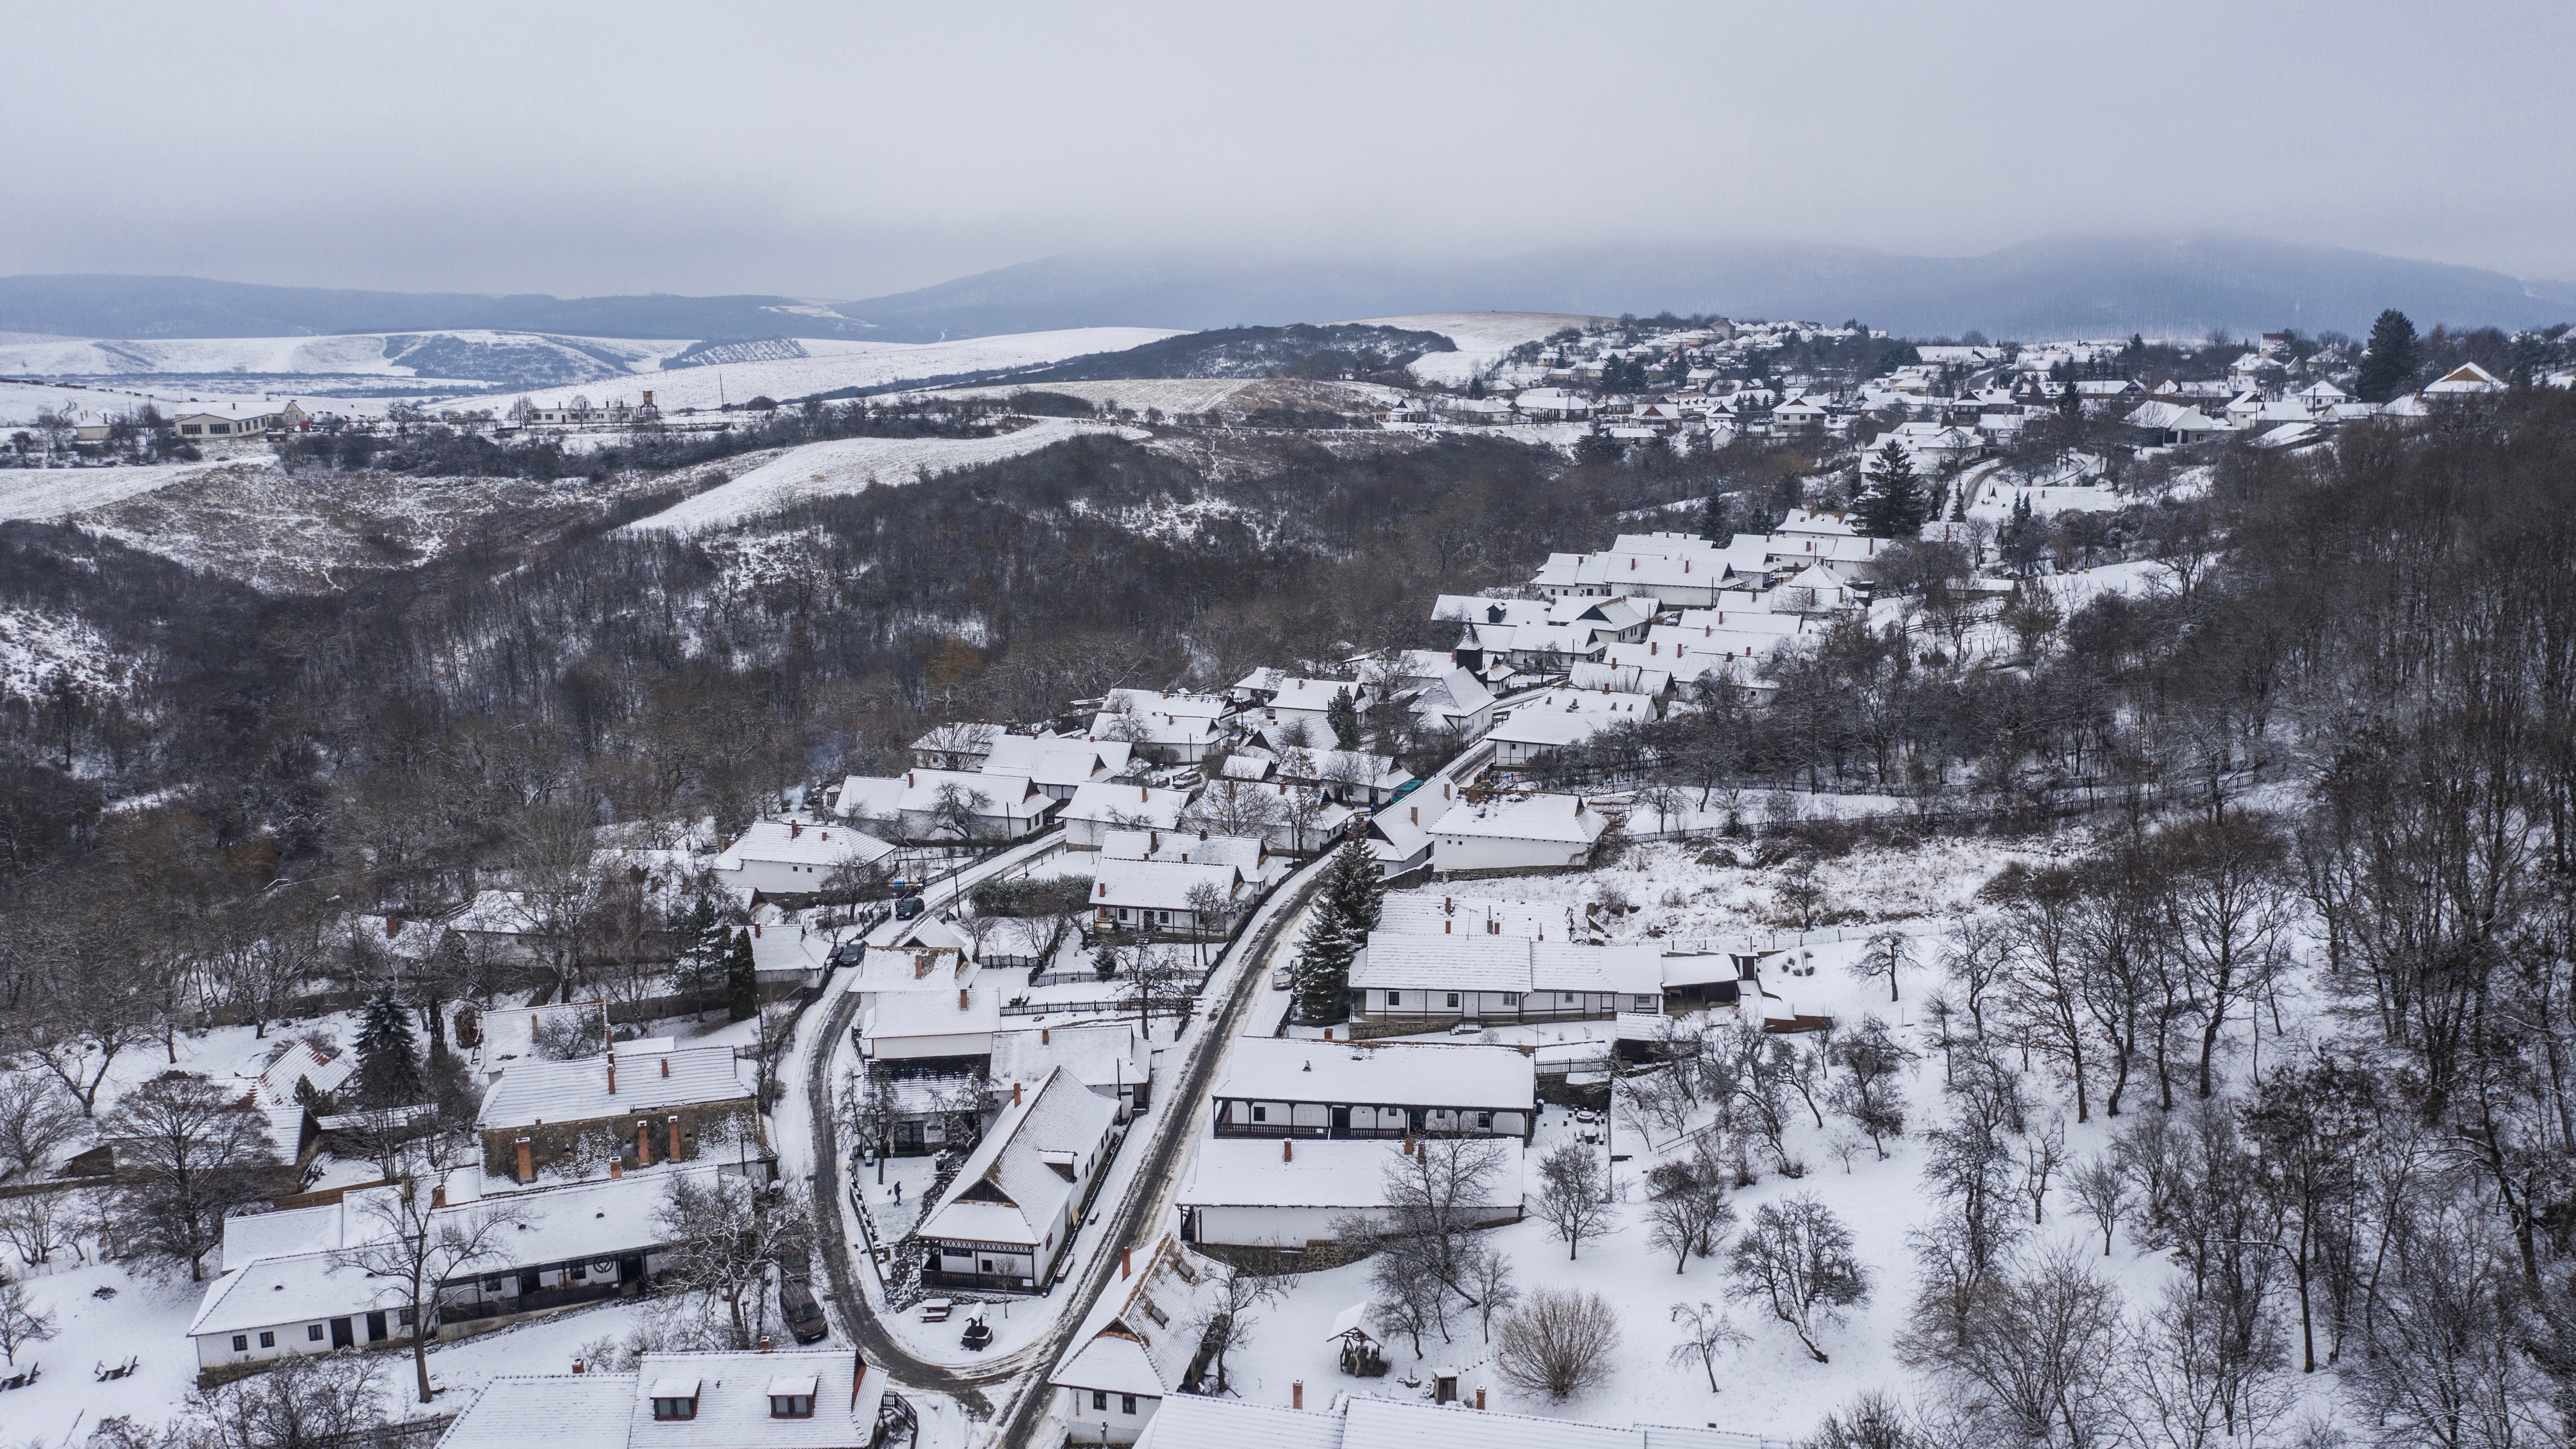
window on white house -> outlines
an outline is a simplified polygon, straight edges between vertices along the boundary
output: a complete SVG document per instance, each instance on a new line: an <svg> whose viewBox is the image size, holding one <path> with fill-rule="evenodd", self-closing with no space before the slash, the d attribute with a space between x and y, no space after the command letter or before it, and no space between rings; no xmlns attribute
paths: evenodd
<svg viewBox="0 0 2576 1449"><path fill-rule="evenodd" d="M1261 1104L1253 1104L1252 1109L1252 1120L1257 1123L1266 1121L1266 1106Z"/></svg>
<svg viewBox="0 0 2576 1449"><path fill-rule="evenodd" d="M324 1327L319 1324L308 1325L307 1333L308 1341L318 1342L323 1340L325 1336Z"/></svg>
<svg viewBox="0 0 2576 1449"><path fill-rule="evenodd" d="M1131 1394L1122 1394L1120 1413L1131 1416L1137 1413L1136 1395Z"/></svg>
<svg viewBox="0 0 2576 1449"><path fill-rule="evenodd" d="M693 1396L673 1396L669 1397L654 1397L652 1401L654 1419L661 1421L679 1421L694 1420L697 1410L697 1399Z"/></svg>
<svg viewBox="0 0 2576 1449"><path fill-rule="evenodd" d="M1502 993L1502 1003L1506 1006L1517 1007L1520 1000L1519 993Z"/></svg>
<svg viewBox="0 0 2576 1449"><path fill-rule="evenodd" d="M276 1344L276 1337L274 1331L264 1331L259 1334L259 1343L262 1348L274 1348Z"/></svg>
<svg viewBox="0 0 2576 1449"><path fill-rule="evenodd" d="M1450 1008L1456 1008L1460 1006L1460 993L1452 992L1446 994L1446 1006Z"/></svg>
<svg viewBox="0 0 2576 1449"><path fill-rule="evenodd" d="M1094 1390L1092 1394L1092 1406L1095 1411L1105 1412L1107 1408L1107 1391Z"/></svg>
<svg viewBox="0 0 2576 1449"><path fill-rule="evenodd" d="M1386 1004L1390 1007L1395 1007L1401 1005L1401 993L1396 991L1388 991L1386 995Z"/></svg>
<svg viewBox="0 0 2576 1449"><path fill-rule="evenodd" d="M812 1418L814 1410L814 1397L808 1394L770 1395L771 1417L789 1419Z"/></svg>
<svg viewBox="0 0 2576 1449"><path fill-rule="evenodd" d="M243 1352L248 1350L249 1343L247 1335L233 1335L231 1341L232 1351Z"/></svg>

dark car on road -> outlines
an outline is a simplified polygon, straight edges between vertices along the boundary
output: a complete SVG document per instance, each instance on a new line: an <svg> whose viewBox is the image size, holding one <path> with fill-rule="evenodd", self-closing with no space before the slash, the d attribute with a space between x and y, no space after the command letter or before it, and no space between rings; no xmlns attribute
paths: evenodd
<svg viewBox="0 0 2576 1449"><path fill-rule="evenodd" d="M799 1276L789 1276L782 1279L779 1294L781 1311L790 1332L799 1344L813 1344L828 1336L828 1323L807 1279Z"/></svg>

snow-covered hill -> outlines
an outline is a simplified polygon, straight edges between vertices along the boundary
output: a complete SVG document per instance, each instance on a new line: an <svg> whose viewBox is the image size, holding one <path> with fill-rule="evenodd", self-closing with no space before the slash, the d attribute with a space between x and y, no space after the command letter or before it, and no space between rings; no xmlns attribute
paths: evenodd
<svg viewBox="0 0 2576 1449"><path fill-rule="evenodd" d="M1072 420L1046 419L1009 433L982 439L855 438L803 445L738 478L627 526L632 530L696 533L714 530L811 499L857 492L878 484L893 485L1019 455L1089 432L1121 432L1138 439L1145 434Z"/></svg>
<svg viewBox="0 0 2576 1449"><path fill-rule="evenodd" d="M1425 314L1357 319L1361 324L1433 332L1449 337L1458 351L1427 354L1412 363L1408 369L1417 379L1460 387L1525 342L1539 340L1567 327L1578 328L1604 319L1584 315L1528 312L1470 312Z"/></svg>
<svg viewBox="0 0 2576 1449"><path fill-rule="evenodd" d="M583 388L600 403L620 396L634 402L650 387L663 407L712 407L765 394L782 400L820 392L1054 362L1085 354L1120 351L1174 334L1152 328L1084 328L923 344L794 338L794 347L763 349L751 343L710 346L692 339L648 341L473 330L265 338L99 340L12 335L0 341L0 376L53 381L100 379L204 379L240 392L380 391L416 382L424 398L511 389ZM729 356L764 350L803 354L699 365L688 356Z"/></svg>

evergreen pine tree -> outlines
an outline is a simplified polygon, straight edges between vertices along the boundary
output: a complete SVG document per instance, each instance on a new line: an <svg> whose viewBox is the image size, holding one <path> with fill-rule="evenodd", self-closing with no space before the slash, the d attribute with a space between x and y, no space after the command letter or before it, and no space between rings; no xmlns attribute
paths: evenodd
<svg viewBox="0 0 2576 1449"><path fill-rule="evenodd" d="M1965 521L1965 509L1968 503L1969 488L1962 486L1953 497L1948 518L1952 521Z"/></svg>
<svg viewBox="0 0 2576 1449"><path fill-rule="evenodd" d="M401 1106L418 1102L422 1088L416 1047L407 1009L388 986L367 1002L355 1042L359 1058L358 1078L361 1097L374 1106Z"/></svg>
<svg viewBox="0 0 2576 1449"><path fill-rule="evenodd" d="M1343 750L1357 750L1361 743L1361 724L1355 700L1348 688L1338 689L1327 709L1327 723L1335 738L1336 747Z"/></svg>
<svg viewBox="0 0 2576 1449"><path fill-rule="evenodd" d="M1891 539L1917 536L1927 516L1922 488L1909 458L1893 439L1872 459L1866 474L1866 487L1854 510L1856 526L1863 535Z"/></svg>
<svg viewBox="0 0 2576 1449"><path fill-rule="evenodd" d="M1725 495L1713 492L1705 499L1699 523L1699 534L1704 540L1724 544L1732 538L1729 511Z"/></svg>
<svg viewBox="0 0 2576 1449"><path fill-rule="evenodd" d="M2420 364L2420 352L2414 327L2407 315L2395 309L2384 310L2374 323L2356 381L2356 394L2365 401L2385 402L2407 387Z"/></svg>
<svg viewBox="0 0 2576 1449"><path fill-rule="evenodd" d="M725 984L729 1019L735 1021L748 1020L758 1013L757 981L750 932L745 930L734 934L725 962Z"/></svg>
<svg viewBox="0 0 2576 1449"><path fill-rule="evenodd" d="M1376 861L1362 840L1353 839L1337 851L1329 864L1292 971L1299 1017L1310 1023L1339 1021L1347 1014L1349 968L1356 951L1367 942L1381 915L1384 886Z"/></svg>

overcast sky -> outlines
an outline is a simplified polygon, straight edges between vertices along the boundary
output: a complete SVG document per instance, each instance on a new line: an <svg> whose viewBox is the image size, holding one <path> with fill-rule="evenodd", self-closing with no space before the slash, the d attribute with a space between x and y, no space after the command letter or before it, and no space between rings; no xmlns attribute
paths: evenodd
<svg viewBox="0 0 2576 1449"><path fill-rule="evenodd" d="M2044 236L2222 229L2494 268L2527 277L2576 278L2576 4L2290 4L1720 5L797 5L129 5L90 3L14 10L0 111L0 273L114 271L406 290L759 293L858 299L1072 249L1157 248L1361 259L1503 254L1540 245L1711 236L1802 239L1959 255Z"/></svg>

